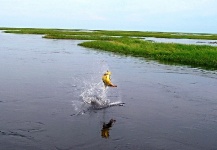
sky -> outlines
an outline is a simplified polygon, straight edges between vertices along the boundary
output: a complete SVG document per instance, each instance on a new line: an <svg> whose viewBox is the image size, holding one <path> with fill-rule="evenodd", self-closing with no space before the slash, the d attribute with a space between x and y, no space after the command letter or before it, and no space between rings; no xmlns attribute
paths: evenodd
<svg viewBox="0 0 217 150"><path fill-rule="evenodd" d="M217 0L0 0L0 27L23 27L46 28L88 29L111 30L122 30L145 31L179 32L204 33L217 33Z"/></svg>

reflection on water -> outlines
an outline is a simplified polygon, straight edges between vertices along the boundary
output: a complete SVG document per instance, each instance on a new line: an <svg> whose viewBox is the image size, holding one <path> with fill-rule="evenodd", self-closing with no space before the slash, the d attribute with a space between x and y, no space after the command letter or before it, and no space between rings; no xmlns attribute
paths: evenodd
<svg viewBox="0 0 217 150"><path fill-rule="evenodd" d="M116 121L117 120L112 119L107 123L104 122L103 125L101 132L102 139L103 138L108 139L110 135L109 132L110 129Z"/></svg>

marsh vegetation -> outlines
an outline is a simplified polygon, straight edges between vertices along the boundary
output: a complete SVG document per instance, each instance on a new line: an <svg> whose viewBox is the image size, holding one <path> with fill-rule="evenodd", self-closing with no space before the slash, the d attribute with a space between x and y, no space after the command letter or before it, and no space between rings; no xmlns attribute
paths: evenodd
<svg viewBox="0 0 217 150"><path fill-rule="evenodd" d="M109 51L116 53L138 57L142 57L150 59L157 60L161 62L168 63L184 65L188 65L194 67L199 67L207 69L216 70L217 68L217 47L205 45L190 45L186 44L164 43L157 43L150 41L145 41L140 38L147 37L166 38L181 39L198 39L213 40L217 40L217 34L210 34L200 33L196 34L190 33L163 32L152 32L130 31L116 31L94 30L83 30L77 29L73 30L69 29L48 29L26 28L0 28L2 30L7 33L28 34L42 34L44 38L57 39L87 40L91 40L78 45L82 46L95 49Z"/></svg>

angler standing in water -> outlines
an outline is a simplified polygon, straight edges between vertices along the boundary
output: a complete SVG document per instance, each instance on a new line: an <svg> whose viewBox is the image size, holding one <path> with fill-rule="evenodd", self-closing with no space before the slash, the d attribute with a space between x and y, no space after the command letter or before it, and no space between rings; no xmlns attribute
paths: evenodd
<svg viewBox="0 0 217 150"><path fill-rule="evenodd" d="M111 73L112 72L108 71L105 73L104 74L102 77L102 81L104 82L105 88L108 86L113 87L117 87L117 85L114 85L111 81L111 77L110 79Z"/></svg>

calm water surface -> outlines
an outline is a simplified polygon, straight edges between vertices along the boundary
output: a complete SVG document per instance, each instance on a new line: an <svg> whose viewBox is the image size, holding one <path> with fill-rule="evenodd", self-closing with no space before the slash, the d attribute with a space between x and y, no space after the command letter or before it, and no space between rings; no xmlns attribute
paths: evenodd
<svg viewBox="0 0 217 150"><path fill-rule="evenodd" d="M200 45L204 45L217 46L217 40L210 40L194 39L177 39L163 38L147 37L146 36L144 40L152 41L156 42L165 43L172 43L187 44Z"/></svg>
<svg viewBox="0 0 217 150"><path fill-rule="evenodd" d="M194 68L189 68L185 66L172 66L162 65L155 62L142 59L120 56L109 53L97 51L77 46L80 41L66 40L56 40L42 39L41 36L33 35L21 35L0 33L0 117L0 149L5 150L73 150L98 149L109 150L113 149L120 150L144 149L149 150L160 150L164 149L169 150L212 150L217 148L217 96L216 92L217 86L217 71L206 71ZM123 106L116 106L98 110L92 108L89 104L85 104L83 100L103 95L112 102L121 101L126 104ZM112 80L119 86L102 91L101 75L108 69L112 71ZM102 136L102 130L103 122L107 122L112 118L117 120L110 129L108 137Z"/></svg>

